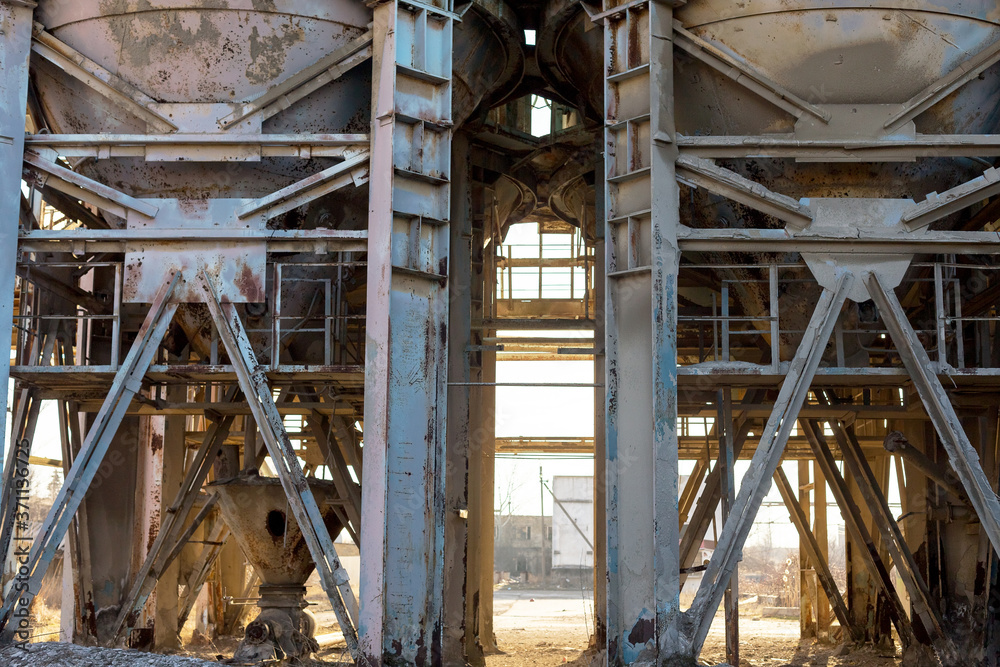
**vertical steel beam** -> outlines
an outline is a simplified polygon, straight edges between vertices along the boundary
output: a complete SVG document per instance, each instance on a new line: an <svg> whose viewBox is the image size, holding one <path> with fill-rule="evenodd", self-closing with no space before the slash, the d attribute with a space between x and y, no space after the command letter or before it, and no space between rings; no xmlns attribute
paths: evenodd
<svg viewBox="0 0 1000 667"><path fill-rule="evenodd" d="M471 665L485 665L482 650L476 643L475 605L465 603L480 598L480 561L475 556L480 548L480 534L474 536L469 517L473 494L486 492L480 487L474 489L471 483L480 481L480 446L471 437L471 386L473 370L470 356L472 343L472 225L469 141L465 133L457 133L453 139L452 150L453 157L449 271L450 275L448 341L448 380L457 384L448 387L447 444L445 475L447 512L445 522L444 646L463 647L464 661Z"/></svg>
<svg viewBox="0 0 1000 667"><path fill-rule="evenodd" d="M605 311L606 304L605 225L605 189L603 164L598 162L595 171L595 233L593 274L594 326L594 380L595 384L594 397L594 544L594 596L593 600L594 630L594 646L607 647L607 498L606 395L604 386L606 374L606 334ZM599 156L603 150L603 137L597 137L595 151ZM585 298L589 298L589 294L585 292Z"/></svg>
<svg viewBox="0 0 1000 667"><path fill-rule="evenodd" d="M715 551L703 576L702 582L685 619L689 624L692 655L700 652L729 579L735 568L761 503L770 486L770 481L779 464L790 432L796 420L854 279L853 274L845 273L840 277L834 291L824 289L792 361L747 472L743 479L728 522L724 525Z"/></svg>
<svg viewBox="0 0 1000 667"><path fill-rule="evenodd" d="M21 185L30 53L34 3L0 1L0 295L0 332L12 331L17 252L17 241L22 199ZM10 549L13 530L15 448L11 447L3 471L0 525L0 560L5 562ZM9 354L4 353L0 362L0 383L2 406L0 413L0 463L5 460L8 427L7 420L7 392L10 365ZM21 394L14 422L33 421L27 415L27 405L37 415L37 398L32 390L24 389ZM37 336L33 342L29 363L35 364L41 342ZM22 435L12 428L11 441L17 443L21 437L26 437L30 448L31 435Z"/></svg>
<svg viewBox="0 0 1000 667"><path fill-rule="evenodd" d="M28 62L30 53L34 3L12 2L0 0L0 295L0 331L7 332L12 330L17 251L17 238L22 194L21 181L28 84ZM0 362L0 387L2 391L3 408L0 412L0 462L5 454L7 399L7 388L9 377L9 355L4 353Z"/></svg>
<svg viewBox="0 0 1000 667"><path fill-rule="evenodd" d="M604 5L605 141L605 211L606 325L607 631L608 665L659 663L684 653L679 626L680 559L679 552L676 333L677 311L677 278L680 256L675 233L679 224L678 195L674 164L677 153L673 140L673 3L656 0L630 3L616 11L617 1L607 0Z"/></svg>
<svg viewBox="0 0 1000 667"><path fill-rule="evenodd" d="M728 520L736 493L734 471L735 461L733 435L734 430L731 395L731 389L727 387L717 391L717 416L716 429L719 439L719 448L718 465L720 469L722 516L723 525ZM740 665L739 650L738 570L734 568L725 591L724 604L726 648L726 658L728 663L735 666Z"/></svg>
<svg viewBox="0 0 1000 667"><path fill-rule="evenodd" d="M451 1L413 5L391 0L374 5L373 112L368 242L363 497L362 509L361 638L360 664L366 667L440 664L444 660L459 663L462 645L444 645L445 515L458 509L446 505L447 330L451 151L452 37L454 20Z"/></svg>
<svg viewBox="0 0 1000 667"><path fill-rule="evenodd" d="M485 383L474 391L473 423L477 425L474 433L481 459L481 488L483 492L479 494L478 529L480 537L480 593L478 613L478 636L484 652L490 654L499 652L493 627L494 617L493 579L495 566L494 561L495 521L494 507L496 432L496 389L492 384L496 382L496 351L484 350L481 354L481 364L479 381ZM481 257L481 276L477 281L478 295L481 299L481 309L477 314L482 317L495 317L496 280L497 272L494 245L478 242L474 246L477 255ZM486 215L486 229L493 230L495 207L490 207ZM494 330L479 330L480 339L496 334ZM483 236L492 235L484 230Z"/></svg>
<svg viewBox="0 0 1000 667"><path fill-rule="evenodd" d="M994 549L1000 553L1000 502L981 466L979 455L967 436L926 352L917 337L892 289L884 288L876 273L870 273L866 279L868 290L876 304L889 333L950 459L953 468L961 481Z"/></svg>
<svg viewBox="0 0 1000 667"><path fill-rule="evenodd" d="M10 643L18 630L18 623L11 620L27 614L31 602L40 589L42 579L56 551L61 545L72 520L100 466L133 398L141 388L143 378L179 305L168 301L180 276L171 270L168 280L160 290L128 354L117 372L110 391L95 419L84 444L36 537L25 563L27 589L16 594L12 593L6 597L0 615L0 643Z"/></svg>

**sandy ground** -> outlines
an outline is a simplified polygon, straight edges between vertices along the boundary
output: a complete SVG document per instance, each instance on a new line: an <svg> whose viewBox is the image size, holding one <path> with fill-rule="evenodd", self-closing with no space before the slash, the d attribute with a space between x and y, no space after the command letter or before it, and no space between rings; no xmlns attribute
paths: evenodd
<svg viewBox="0 0 1000 667"><path fill-rule="evenodd" d="M486 657L488 667L504 667L561 665L575 659L587 648L592 626L592 602L589 591L585 599L577 592L529 590L501 590L496 591L494 597L494 628L501 654Z"/></svg>

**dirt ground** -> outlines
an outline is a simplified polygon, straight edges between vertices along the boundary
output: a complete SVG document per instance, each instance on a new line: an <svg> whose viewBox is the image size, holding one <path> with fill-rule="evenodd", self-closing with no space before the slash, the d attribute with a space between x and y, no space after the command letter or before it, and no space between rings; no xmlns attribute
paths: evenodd
<svg viewBox="0 0 1000 667"><path fill-rule="evenodd" d="M500 653L487 656L487 667L596 667L603 664L603 657L587 650L593 629L591 592L502 588L495 592L494 625ZM839 644L822 644L800 639L798 619L763 618L751 613L740 618L741 667L896 667L900 662L888 652L866 648L845 652ZM30 654L13 647L0 651L0 665L15 667L49 667L79 665L99 665L111 667L192 667L216 663L217 656L230 657L239 638L219 638L214 641L185 646L184 656L166 656L130 651L114 651L54 643L33 645ZM326 638L318 655L319 665L350 665L341 636L336 631L335 617L321 594L309 596L318 621L317 634ZM718 665L725 660L724 620L721 612L715 619L701 656L702 665Z"/></svg>
<svg viewBox="0 0 1000 667"><path fill-rule="evenodd" d="M552 667L565 664L590 667L597 656L586 652L593 623L591 598L566 591L501 589L495 592L494 613L494 628L501 654L488 656L487 667ZM840 644L819 644L810 640L799 640L799 620L766 618L752 615L741 617L741 667L894 667L900 663L892 654L869 649L853 650L844 655L834 655L842 650ZM723 664L725 657L724 618L720 613L714 621L701 656L701 662L706 665Z"/></svg>

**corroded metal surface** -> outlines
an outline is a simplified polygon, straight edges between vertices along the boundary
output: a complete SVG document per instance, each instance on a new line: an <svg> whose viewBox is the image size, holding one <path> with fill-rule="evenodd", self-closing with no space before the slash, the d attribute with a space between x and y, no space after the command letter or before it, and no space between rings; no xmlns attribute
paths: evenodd
<svg viewBox="0 0 1000 667"><path fill-rule="evenodd" d="M212 483L208 488L219 497L219 504L223 517L248 560L253 566L265 584L278 585L303 585L315 567L297 522L288 509L288 503L280 482L276 479L254 475ZM333 482L311 479L309 486L331 535L338 535L342 527L334 509L338 500Z"/></svg>

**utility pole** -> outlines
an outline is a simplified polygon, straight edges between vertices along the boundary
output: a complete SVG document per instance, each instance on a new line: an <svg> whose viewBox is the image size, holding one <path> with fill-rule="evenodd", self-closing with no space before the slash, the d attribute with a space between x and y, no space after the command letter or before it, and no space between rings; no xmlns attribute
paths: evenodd
<svg viewBox="0 0 1000 667"><path fill-rule="evenodd" d="M540 516L541 522L540 530L542 550L542 573L544 578L547 578L548 572L548 567L546 563L546 534L544 522L544 505L545 489L543 475L543 466L539 465L540 496Z"/></svg>

